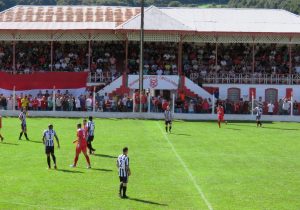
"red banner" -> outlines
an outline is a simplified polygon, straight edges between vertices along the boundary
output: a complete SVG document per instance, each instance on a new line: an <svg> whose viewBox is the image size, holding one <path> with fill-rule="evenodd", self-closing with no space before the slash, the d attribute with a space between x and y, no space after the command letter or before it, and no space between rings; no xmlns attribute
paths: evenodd
<svg viewBox="0 0 300 210"><path fill-rule="evenodd" d="M0 89L13 90L15 85L16 91L30 90L39 89L51 89L55 86L56 89L72 89L85 88L86 86L88 74L87 72L47 72L43 73L23 74L14 75L5 73L0 71Z"/></svg>
<svg viewBox="0 0 300 210"><path fill-rule="evenodd" d="M286 88L286 98L291 99L293 93L293 89L291 88Z"/></svg>
<svg viewBox="0 0 300 210"><path fill-rule="evenodd" d="M252 99L252 95L255 100L256 98L256 88L249 88L249 99L251 102Z"/></svg>

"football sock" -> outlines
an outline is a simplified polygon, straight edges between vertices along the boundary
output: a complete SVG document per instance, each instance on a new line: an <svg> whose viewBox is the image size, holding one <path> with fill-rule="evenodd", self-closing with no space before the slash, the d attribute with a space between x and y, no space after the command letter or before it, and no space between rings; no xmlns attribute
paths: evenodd
<svg viewBox="0 0 300 210"><path fill-rule="evenodd" d="M92 151L90 141L89 143L88 141L87 146L89 150L90 155Z"/></svg>
<svg viewBox="0 0 300 210"><path fill-rule="evenodd" d="M23 132L20 132L19 138L20 140L23 134Z"/></svg>
<svg viewBox="0 0 300 210"><path fill-rule="evenodd" d="M126 196L126 192L127 188L126 186L123 186L123 197Z"/></svg>
<svg viewBox="0 0 300 210"><path fill-rule="evenodd" d="M221 128L221 122L219 120L218 123L219 128Z"/></svg>
<svg viewBox="0 0 300 210"><path fill-rule="evenodd" d="M87 163L90 165L90 160L88 155L85 155Z"/></svg>
<svg viewBox="0 0 300 210"><path fill-rule="evenodd" d="M123 183L121 183L119 189L119 194L121 194L122 193Z"/></svg>
<svg viewBox="0 0 300 210"><path fill-rule="evenodd" d="M78 155L76 155L74 161L74 166L78 165L77 164L78 159Z"/></svg>
<svg viewBox="0 0 300 210"><path fill-rule="evenodd" d="M47 156L47 163L49 168L51 168L50 157L51 156Z"/></svg>
<svg viewBox="0 0 300 210"><path fill-rule="evenodd" d="M51 154L54 164L56 165L56 158L54 154Z"/></svg>
<svg viewBox="0 0 300 210"><path fill-rule="evenodd" d="M170 133L172 128L172 127L170 125L169 130Z"/></svg>
<svg viewBox="0 0 300 210"><path fill-rule="evenodd" d="M25 136L28 141L27 133L24 133Z"/></svg>
<svg viewBox="0 0 300 210"><path fill-rule="evenodd" d="M166 132L168 132L168 127L166 125L165 130L166 128Z"/></svg>

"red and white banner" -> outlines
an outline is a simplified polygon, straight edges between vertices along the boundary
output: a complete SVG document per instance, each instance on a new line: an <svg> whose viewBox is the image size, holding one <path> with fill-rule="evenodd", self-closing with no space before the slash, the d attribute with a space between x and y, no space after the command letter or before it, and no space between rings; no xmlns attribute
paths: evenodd
<svg viewBox="0 0 300 210"><path fill-rule="evenodd" d="M174 90L178 89L179 80L179 76L175 75L144 75L143 78L143 85L144 89L150 89L169 90ZM128 87L131 89L139 89L139 76L137 75L129 75L128 78Z"/></svg>
<svg viewBox="0 0 300 210"><path fill-rule="evenodd" d="M43 73L23 74L14 75L5 73L0 71L0 94L3 94L7 96L13 94L14 87L17 95L21 93L36 95L40 91L44 92L48 90L50 94L54 88L63 92L67 90L72 94L76 96L84 93L86 89L87 80L88 74L87 72L47 72Z"/></svg>

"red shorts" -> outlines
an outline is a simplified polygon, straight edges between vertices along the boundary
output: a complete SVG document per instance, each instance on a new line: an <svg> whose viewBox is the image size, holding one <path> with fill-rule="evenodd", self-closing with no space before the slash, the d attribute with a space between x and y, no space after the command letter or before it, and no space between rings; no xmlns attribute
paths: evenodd
<svg viewBox="0 0 300 210"><path fill-rule="evenodd" d="M224 116L223 115L219 115L218 118L219 121L224 121Z"/></svg>
<svg viewBox="0 0 300 210"><path fill-rule="evenodd" d="M79 154L82 152L85 153L87 152L87 145L85 144L80 144L82 145L77 144L76 149L76 153Z"/></svg>

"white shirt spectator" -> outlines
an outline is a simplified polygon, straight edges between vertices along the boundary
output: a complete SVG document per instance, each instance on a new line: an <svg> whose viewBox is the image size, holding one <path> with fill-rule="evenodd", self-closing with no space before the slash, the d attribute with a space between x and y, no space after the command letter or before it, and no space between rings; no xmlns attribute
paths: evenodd
<svg viewBox="0 0 300 210"><path fill-rule="evenodd" d="M56 102L56 106L59 107L61 107L62 103L61 105L61 98L59 97L57 97L55 101Z"/></svg>
<svg viewBox="0 0 300 210"><path fill-rule="evenodd" d="M158 69L156 72L157 75L162 75L163 74L163 70L162 69Z"/></svg>
<svg viewBox="0 0 300 210"><path fill-rule="evenodd" d="M61 64L60 63L56 63L55 65L55 69L59 70L61 66Z"/></svg>
<svg viewBox="0 0 300 210"><path fill-rule="evenodd" d="M282 109L288 111L290 108L290 101L284 101L283 104Z"/></svg>
<svg viewBox="0 0 300 210"><path fill-rule="evenodd" d="M81 107L80 101L78 97L77 99L76 97L75 102L76 109L80 109Z"/></svg>
<svg viewBox="0 0 300 210"><path fill-rule="evenodd" d="M270 103L266 106L268 106L268 111L269 113L273 113L275 105L274 107L274 104Z"/></svg>
<svg viewBox="0 0 300 210"><path fill-rule="evenodd" d="M93 103L92 99L90 97L86 99L86 106L87 108L91 108L92 107L92 103Z"/></svg>

